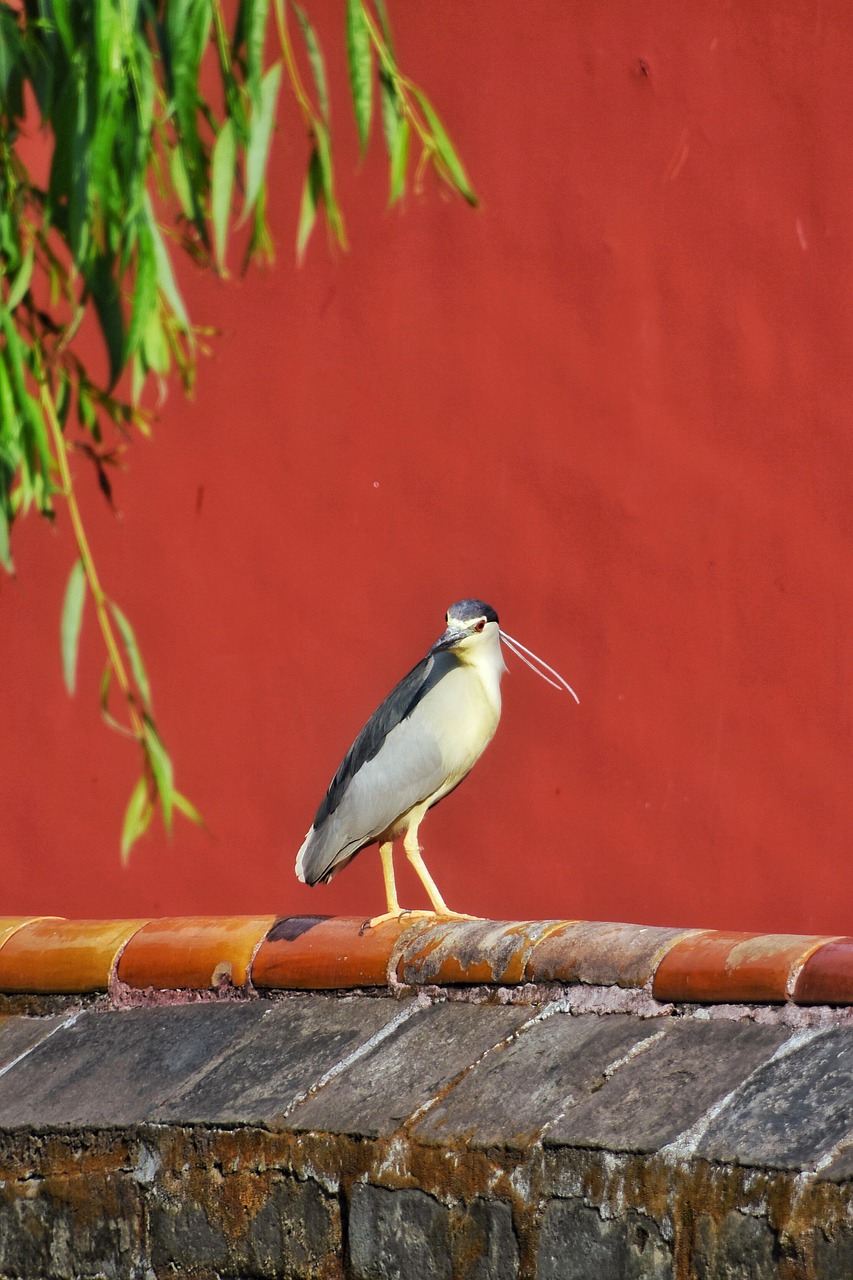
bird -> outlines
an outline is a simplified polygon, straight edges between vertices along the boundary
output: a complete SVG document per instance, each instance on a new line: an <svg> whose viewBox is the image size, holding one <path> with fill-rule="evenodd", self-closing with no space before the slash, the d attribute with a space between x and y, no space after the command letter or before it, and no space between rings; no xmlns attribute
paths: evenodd
<svg viewBox="0 0 853 1280"><path fill-rule="evenodd" d="M328 882L367 846L378 843L385 888L387 910L366 922L366 928L407 915L473 919L448 907L424 862L417 835L425 814L464 780L491 740L501 717L501 678L506 669L501 642L548 683L567 690L577 703L577 694L556 671L500 628L497 612L487 603L474 598L455 602L446 613L446 629L423 658L393 689L358 734L331 782L296 858L296 876L309 886ZM400 907L395 880L392 844L402 835L405 854L420 879L433 910L412 912Z"/></svg>

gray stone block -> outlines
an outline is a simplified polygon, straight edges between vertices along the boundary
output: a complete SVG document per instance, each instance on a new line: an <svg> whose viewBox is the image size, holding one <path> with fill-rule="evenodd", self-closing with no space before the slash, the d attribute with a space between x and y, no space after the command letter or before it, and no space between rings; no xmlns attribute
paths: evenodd
<svg viewBox="0 0 853 1280"><path fill-rule="evenodd" d="M150 1258L157 1273L180 1274L190 1265L193 1273L206 1271L252 1277L262 1280L308 1280L342 1274L339 1266L341 1229L338 1201L311 1179L301 1181L294 1177L278 1177L268 1182L257 1176L226 1175L218 1180L214 1176L200 1183L198 1178L177 1179L166 1192L159 1187L152 1196L149 1208Z"/></svg>
<svg viewBox="0 0 853 1280"><path fill-rule="evenodd" d="M26 1016L12 1016L0 1019L0 1068L7 1068L14 1062L52 1034L64 1021L63 1017L55 1016L39 1018Z"/></svg>
<svg viewBox="0 0 853 1280"><path fill-rule="evenodd" d="M522 1150L538 1137L544 1126L588 1096L596 1084L600 1084L606 1067L656 1030L653 1022L617 1015L600 1018L590 1014L578 1017L557 1013L524 1029L516 1040L486 1056L412 1129L418 1140L440 1143L464 1138L476 1147L503 1146Z"/></svg>
<svg viewBox="0 0 853 1280"><path fill-rule="evenodd" d="M602 1218L598 1211L579 1200L554 1199L548 1202L542 1215L537 1256L537 1280L673 1280L673 1268L671 1251L652 1220L631 1210L618 1219Z"/></svg>
<svg viewBox="0 0 853 1280"><path fill-rule="evenodd" d="M853 1275L853 1229L843 1225L829 1235L820 1230L815 1233L813 1246L814 1274L817 1280L845 1280Z"/></svg>
<svg viewBox="0 0 853 1280"><path fill-rule="evenodd" d="M475 1198L465 1210L452 1215L454 1276L456 1280L515 1280L519 1270L519 1248L513 1225L511 1206L505 1202L491 1200L484 1196Z"/></svg>
<svg viewBox="0 0 853 1280"><path fill-rule="evenodd" d="M819 1032L758 1070L738 1091L710 1125L697 1150L699 1156L712 1160L778 1168L806 1168L832 1151L834 1147L853 1132L853 1036L848 1028L838 1028L825 1032Z"/></svg>
<svg viewBox="0 0 853 1280"><path fill-rule="evenodd" d="M696 1280L779 1280L777 1241L766 1220L730 1210L718 1225L706 1215L697 1220L693 1262ZM842 1280L843 1272L838 1272L832 1280Z"/></svg>
<svg viewBox="0 0 853 1280"><path fill-rule="evenodd" d="M305 996L268 1006L262 1020L254 1024L231 1052L220 1057L202 1077L171 1097L153 1113L153 1119L185 1123L267 1123L276 1121L284 1110L350 1053L373 1037L414 1003L379 998L375 999Z"/></svg>
<svg viewBox="0 0 853 1280"><path fill-rule="evenodd" d="M0 1078L0 1125L8 1127L35 1126L102 1127L136 1123L150 1117L156 1106L224 1052L261 1019L267 1006L259 1002L250 1004L222 1003L83 1013L76 1022L45 1039Z"/></svg>
<svg viewBox="0 0 853 1280"><path fill-rule="evenodd" d="M127 1180L115 1175L97 1178L37 1177L8 1180L0 1186L0 1275L22 1280L78 1280L82 1277L97 1276L105 1280L135 1280L145 1272L141 1256L141 1210L135 1190Z"/></svg>
<svg viewBox="0 0 853 1280"><path fill-rule="evenodd" d="M546 1144L592 1147L621 1151L654 1152L691 1126L712 1106L741 1084L756 1068L765 1063L788 1034L784 1029L747 1022L690 1020L661 1021L655 1029L660 1038L649 1042L647 1048L618 1067L593 1096L573 1107L546 1133Z"/></svg>
<svg viewBox="0 0 853 1280"><path fill-rule="evenodd" d="M530 1017L530 1011L511 1007L452 1004L431 1005L408 1020L366 1055L292 1112L287 1127L304 1130L383 1136L394 1132L411 1114L434 1097L487 1050L512 1033Z"/></svg>
<svg viewBox="0 0 853 1280"><path fill-rule="evenodd" d="M353 1280L454 1280L450 1240L450 1217L448 1209L432 1197L419 1190L391 1190L367 1184L358 1184L353 1188L349 1214L349 1263Z"/></svg>

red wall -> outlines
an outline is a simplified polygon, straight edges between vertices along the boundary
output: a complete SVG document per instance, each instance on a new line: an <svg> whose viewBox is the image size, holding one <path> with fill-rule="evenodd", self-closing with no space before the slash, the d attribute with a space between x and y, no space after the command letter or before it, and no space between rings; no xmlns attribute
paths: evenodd
<svg viewBox="0 0 853 1280"><path fill-rule="evenodd" d="M97 691L103 657L91 612L85 621L79 693L73 702L63 693L57 635L62 592L73 554L67 531L29 522L17 533L18 580L1 582L3 911L76 915L226 912L376 912L384 902L378 856L368 850L329 887L309 890L295 882L292 859L339 758L376 703L440 633L447 604L470 593L493 603L506 627L569 677L582 696L579 710L510 659L500 732L469 780L423 824L425 856L451 906L497 917L575 916L772 930L846 932L851 929L851 381L853 377L853 10L765 0L744 7L676 0L396 5L399 56L448 120L483 200L477 213L433 188L388 214L379 137L360 175L342 77L337 2L313 5L339 82L334 109L352 253L336 256L317 235L300 272L291 257L305 140L290 108L276 137L273 210L279 265L225 285L182 267L195 318L221 329L190 405L173 391L152 442L135 445L116 484L120 519L107 511L81 461L76 464L103 576L137 627L153 682L156 709L183 787L207 815L212 837L182 823L171 841L155 831L120 868L117 833L138 762L131 747L100 727ZM400 874L405 902L423 902L409 875Z"/></svg>

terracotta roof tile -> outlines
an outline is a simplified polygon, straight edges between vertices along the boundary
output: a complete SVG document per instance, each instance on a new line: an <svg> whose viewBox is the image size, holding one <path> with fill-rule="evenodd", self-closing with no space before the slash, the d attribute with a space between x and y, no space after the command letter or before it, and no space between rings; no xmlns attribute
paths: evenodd
<svg viewBox="0 0 853 1280"><path fill-rule="evenodd" d="M53 917L35 918L12 932L0 948L0 990L7 992L48 993L82 993L107 989L116 959L125 944L147 922L143 920L69 920Z"/></svg>
<svg viewBox="0 0 853 1280"><path fill-rule="evenodd" d="M256 951L276 921L276 915L251 916L173 917L151 921L138 931L125 948L118 965L118 978L133 988L146 989L212 988L228 982L238 987L246 983L251 962Z"/></svg>
<svg viewBox="0 0 853 1280"><path fill-rule="evenodd" d="M674 944L658 966L653 985L653 994L660 1000L690 1002L763 1003L785 1002L790 996L790 984L811 953L829 940L823 936L813 936L740 933L709 930L690 934Z"/></svg>

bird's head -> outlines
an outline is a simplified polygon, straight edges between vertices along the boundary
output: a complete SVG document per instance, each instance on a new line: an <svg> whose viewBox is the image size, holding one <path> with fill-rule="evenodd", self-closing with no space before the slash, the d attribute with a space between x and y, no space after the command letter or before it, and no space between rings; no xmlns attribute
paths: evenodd
<svg viewBox="0 0 853 1280"><path fill-rule="evenodd" d="M446 630L432 646L431 653L450 650L463 661L471 661L488 651L499 650L500 633L497 613L492 607L477 599L467 599L451 605L446 616Z"/></svg>
<svg viewBox="0 0 853 1280"><path fill-rule="evenodd" d="M445 650L453 652L466 664L483 664L497 673L498 679L505 668L500 645L501 641L523 662L548 683L559 689L565 689L578 702L577 694L563 677L538 656L500 628L497 613L492 607L477 599L466 599L452 605L446 615L447 629L430 650L432 654Z"/></svg>

